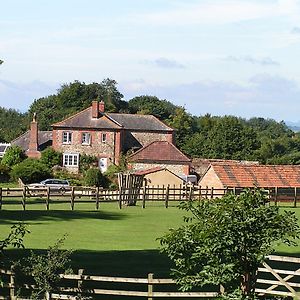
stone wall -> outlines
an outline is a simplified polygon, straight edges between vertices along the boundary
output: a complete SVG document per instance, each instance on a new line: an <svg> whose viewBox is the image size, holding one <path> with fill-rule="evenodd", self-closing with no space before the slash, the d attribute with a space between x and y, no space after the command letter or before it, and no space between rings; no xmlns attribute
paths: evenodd
<svg viewBox="0 0 300 300"><path fill-rule="evenodd" d="M103 131L81 130L72 130L72 142L69 144L63 144L63 132L71 132L68 130L53 130L53 148L57 151L63 152L64 153L68 152L73 153L77 153L96 156L97 157L107 157L114 161L115 157L115 137L116 133L112 131L112 132ZM91 144L87 145L82 144L82 133L91 133ZM102 133L106 133L107 138L105 142L102 142Z"/></svg>

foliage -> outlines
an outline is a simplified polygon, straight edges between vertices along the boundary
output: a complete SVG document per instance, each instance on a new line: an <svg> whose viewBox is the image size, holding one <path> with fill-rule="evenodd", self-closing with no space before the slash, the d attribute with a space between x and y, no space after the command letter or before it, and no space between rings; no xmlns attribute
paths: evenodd
<svg viewBox="0 0 300 300"><path fill-rule="evenodd" d="M3 254L3 251L10 246L14 247L15 248L24 248L23 241L25 234L30 232L28 231L24 223L19 223L12 226L11 225L11 230L7 237L5 239L1 240L0 241L0 254L4 255Z"/></svg>
<svg viewBox="0 0 300 300"><path fill-rule="evenodd" d="M49 166L47 167L51 168L56 165L61 165L62 161L62 153L55 151L53 148L49 147L43 151L41 152L41 156L40 160L42 164Z"/></svg>
<svg viewBox="0 0 300 300"><path fill-rule="evenodd" d="M91 186L102 187L106 186L106 177L104 176L99 168L91 168L87 170L85 176L85 182L87 186Z"/></svg>
<svg viewBox="0 0 300 300"><path fill-rule="evenodd" d="M123 96L118 90L116 81L109 79L105 79L100 83L95 83L87 84L83 82L77 81L67 84L62 85L57 94L35 100L29 109L29 114L31 117L33 113L37 113L39 120L39 126L40 130L50 130L51 124L55 123L72 114L90 106L92 101L98 99L105 101L107 111L126 111L128 104L122 100Z"/></svg>
<svg viewBox="0 0 300 300"><path fill-rule="evenodd" d="M28 158L23 161L17 165L13 166L10 174L13 179L16 180L20 177L25 184L29 183L38 182L47 178L51 177L51 173L50 170L47 165L45 165L38 160L34 159L30 159Z"/></svg>
<svg viewBox="0 0 300 300"><path fill-rule="evenodd" d="M84 172L89 169L92 165L97 166L97 158L94 156L89 155L85 154L81 154L79 160L80 160L79 164L81 173L82 172Z"/></svg>
<svg viewBox="0 0 300 300"><path fill-rule="evenodd" d="M142 114L151 114L162 120L166 120L166 119L170 118L171 115L175 113L176 107L175 105L170 102L166 100L161 100L155 96L152 96L144 95L142 96L138 96L133 98L128 102L129 110L132 113L137 114L135 113Z"/></svg>
<svg viewBox="0 0 300 300"><path fill-rule="evenodd" d="M1 164L11 167L23 161L26 157L24 152L22 148L18 146L10 146L6 151L1 161Z"/></svg>
<svg viewBox="0 0 300 300"><path fill-rule="evenodd" d="M46 254L35 254L32 250L30 256L26 260L24 269L25 273L32 275L35 282L37 288L32 295L32 299L39 299L47 293L51 293L51 292L57 285L60 280L59 274L64 272L65 273L71 272L69 268L68 270L67 267L70 262L70 256L73 250L60 250L60 249L64 242L66 236L62 237L54 245L48 248Z"/></svg>
<svg viewBox="0 0 300 300"><path fill-rule="evenodd" d="M7 166L0 163L0 182L8 182L10 178L10 171L11 169Z"/></svg>
<svg viewBox="0 0 300 300"><path fill-rule="evenodd" d="M27 130L27 121L26 114L21 113L18 111L14 109L9 109L2 107L0 107L0 142L10 142Z"/></svg>
<svg viewBox="0 0 300 300"><path fill-rule="evenodd" d="M180 208L187 212L188 216L184 218L186 224L177 229L173 229L160 239L162 249L174 263L175 267L172 273L184 291L190 289L194 286L202 286L206 284L223 284L225 291L230 292L240 287L244 295L253 292L257 268L264 258L274 250L274 246L281 242L293 246L300 233L299 227L294 213L289 211L279 212L279 207L269 206L266 202L266 194L261 190L254 190L246 190L239 195L228 194L221 199L204 200L197 202L181 203Z"/></svg>

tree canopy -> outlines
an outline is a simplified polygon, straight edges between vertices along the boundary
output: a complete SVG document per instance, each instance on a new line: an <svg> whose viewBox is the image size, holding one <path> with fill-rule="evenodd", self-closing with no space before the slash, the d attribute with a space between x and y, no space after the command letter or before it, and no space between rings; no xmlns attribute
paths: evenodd
<svg viewBox="0 0 300 300"><path fill-rule="evenodd" d="M202 286L206 284L222 284L228 294L240 288L244 295L254 292L254 285L256 281L256 272L259 265L268 254L272 253L276 244L281 243L293 245L299 236L300 232L295 214L290 211L280 212L278 207L266 205L266 195L262 190L256 189L254 190L246 190L239 195L229 194L219 199L202 199L202 201L181 203L180 208L186 211L185 224L177 229L172 229L164 236L160 240L162 247L162 251L166 253L173 262L175 266L172 273L176 280L183 290L188 290L195 286Z"/></svg>

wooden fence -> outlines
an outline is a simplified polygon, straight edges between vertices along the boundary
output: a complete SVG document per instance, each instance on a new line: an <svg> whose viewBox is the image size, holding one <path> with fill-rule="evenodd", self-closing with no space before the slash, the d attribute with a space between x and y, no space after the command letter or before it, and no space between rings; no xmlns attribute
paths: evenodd
<svg viewBox="0 0 300 300"><path fill-rule="evenodd" d="M230 188L222 189L203 187L195 185L169 186L145 186L137 191L124 187L120 190L114 191L93 187L89 187L75 186L61 189L46 187L34 188L26 185L19 188L0 188L0 210L2 206L10 203L9 198L19 199L24 211L28 205L35 201L26 201L31 198L39 198L44 202L46 210L50 210L50 204L58 200L58 202L66 202L70 203L70 209L74 210L76 203L87 202L94 203L97 210L102 202L117 202L120 208L124 205L140 202L142 207L145 208L147 203L156 201L163 202L165 207L168 208L170 202L186 201L190 200L211 199L224 196L227 193L231 192L238 195L244 188ZM276 205L280 202L291 203L295 208L300 200L300 188L278 188L265 188L270 200Z"/></svg>
<svg viewBox="0 0 300 300"><path fill-rule="evenodd" d="M62 280L58 289L51 294L46 295L48 299L78 299L78 295L93 299L98 295L107 295L134 297L142 297L149 300L157 298L214 298L224 291L223 287L221 286L213 291L199 292L158 291L160 286L166 285L169 287L176 284L172 279L155 279L152 273L148 274L148 278L131 278L85 275L81 268L77 274L59 274ZM289 257L270 255L258 270L258 277L255 292L259 295L266 295L289 296L300 300L300 285L299 281L300 277L300 258L294 257ZM18 289L32 290L36 287L31 284L27 284L17 285L14 272L0 269L0 275L4 283L0 291L2 291L0 299L22 299L16 296ZM141 286L139 290L124 290L118 289L119 284L124 284L128 285ZM99 288L99 283L104 283L112 284L117 287L113 289ZM3 294L6 288L6 296Z"/></svg>

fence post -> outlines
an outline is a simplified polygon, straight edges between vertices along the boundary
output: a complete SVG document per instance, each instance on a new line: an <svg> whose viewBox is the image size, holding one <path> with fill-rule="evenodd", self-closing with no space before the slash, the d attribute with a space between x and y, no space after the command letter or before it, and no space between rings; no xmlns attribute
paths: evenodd
<svg viewBox="0 0 300 300"><path fill-rule="evenodd" d="M145 208L146 200L146 192L147 188L146 184L143 188L142 201L142 208Z"/></svg>
<svg viewBox="0 0 300 300"><path fill-rule="evenodd" d="M99 208L99 191L100 189L98 185L96 188L96 210L100 209Z"/></svg>
<svg viewBox="0 0 300 300"><path fill-rule="evenodd" d="M298 188L294 187L294 207L298 206L297 205L297 189Z"/></svg>
<svg viewBox="0 0 300 300"><path fill-rule="evenodd" d="M188 200L191 201L192 199L193 193L193 189L191 184L189 188L189 193Z"/></svg>
<svg viewBox="0 0 300 300"><path fill-rule="evenodd" d="M77 284L78 290L78 295L80 299L81 296L83 284L83 282L82 278L83 280L82 274L83 276L84 269L80 269L78 270L78 274L80 277L80 281L79 279Z"/></svg>
<svg viewBox="0 0 300 300"><path fill-rule="evenodd" d="M27 209L26 208L26 187L24 184L22 192L22 202L23 210Z"/></svg>
<svg viewBox="0 0 300 300"><path fill-rule="evenodd" d="M50 194L50 188L48 185L47 189L46 202L46 209L49 210L49 206Z"/></svg>
<svg viewBox="0 0 300 300"><path fill-rule="evenodd" d="M153 300L153 273L149 273L148 276L148 300Z"/></svg>
<svg viewBox="0 0 300 300"><path fill-rule="evenodd" d="M0 211L2 208L2 187L0 187Z"/></svg>
<svg viewBox="0 0 300 300"><path fill-rule="evenodd" d="M11 268L10 271L11 271L10 278L10 285L9 283L10 289L10 298L11 300L15 300L17 299L15 293L15 274L13 268Z"/></svg>
<svg viewBox="0 0 300 300"><path fill-rule="evenodd" d="M71 191L71 197L70 201L71 203L71 210L74 210L74 197L75 199L74 192L74 186L72 186Z"/></svg>
<svg viewBox="0 0 300 300"><path fill-rule="evenodd" d="M169 193L169 184L168 184L166 189L165 202L165 207L168 208Z"/></svg>
<svg viewBox="0 0 300 300"><path fill-rule="evenodd" d="M213 199L214 197L214 187L211 187L211 197L209 198Z"/></svg>
<svg viewBox="0 0 300 300"><path fill-rule="evenodd" d="M278 187L275 187L274 193L274 197L275 205L276 207L278 204L278 197L277 199L278 193Z"/></svg>

